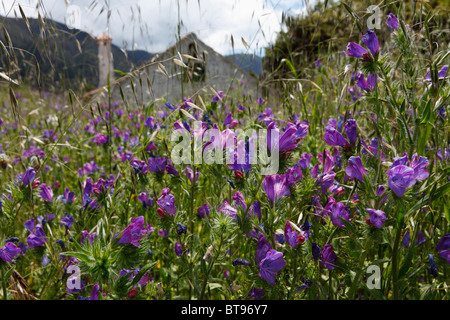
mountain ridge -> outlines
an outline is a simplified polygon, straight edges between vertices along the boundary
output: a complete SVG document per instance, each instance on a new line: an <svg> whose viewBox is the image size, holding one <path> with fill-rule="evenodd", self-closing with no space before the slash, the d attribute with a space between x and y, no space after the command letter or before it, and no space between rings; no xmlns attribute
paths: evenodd
<svg viewBox="0 0 450 320"><path fill-rule="evenodd" d="M71 29L64 24L50 19L27 18L27 23L24 19L0 17L3 22L0 33L2 56L0 60L4 67L3 73L15 72L14 76L29 80L33 84L42 86L49 85L61 85L65 88L75 89L81 87L87 90L97 87L98 81L98 48L94 37L85 31L75 29ZM152 58L155 54L140 50L124 50L116 45L112 44L112 50L114 65L114 69L127 72Z"/></svg>

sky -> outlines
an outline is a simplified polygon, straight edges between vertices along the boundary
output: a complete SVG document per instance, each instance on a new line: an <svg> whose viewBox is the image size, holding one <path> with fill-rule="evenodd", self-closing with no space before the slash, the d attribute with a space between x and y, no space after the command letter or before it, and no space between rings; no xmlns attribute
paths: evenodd
<svg viewBox="0 0 450 320"><path fill-rule="evenodd" d="M305 14L308 1L311 5L317 1L312 0L197 0L75 0L3 0L0 9L0 15L11 17L17 15L20 19L19 4L27 17L35 18L40 15L77 28L96 36L105 33L111 36L115 45L128 50L139 49L154 53L161 52L176 42L179 26L181 37L193 31L205 43L221 54L225 55L233 53L231 38L233 39L235 53L252 53L263 57L265 48L275 41L277 33L282 29L281 21L282 13L293 15ZM242 40L242 37L249 48L248 52Z"/></svg>

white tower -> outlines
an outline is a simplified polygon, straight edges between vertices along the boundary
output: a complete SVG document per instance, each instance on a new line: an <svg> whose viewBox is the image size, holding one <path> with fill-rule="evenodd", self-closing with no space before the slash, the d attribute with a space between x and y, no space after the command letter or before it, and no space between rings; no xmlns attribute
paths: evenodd
<svg viewBox="0 0 450 320"><path fill-rule="evenodd" d="M99 48L98 52L99 66L99 88L103 87L107 85L107 79L109 73L110 79L111 84L114 80L114 75L113 58L111 50L112 38L105 34L101 34L96 40L97 44Z"/></svg>

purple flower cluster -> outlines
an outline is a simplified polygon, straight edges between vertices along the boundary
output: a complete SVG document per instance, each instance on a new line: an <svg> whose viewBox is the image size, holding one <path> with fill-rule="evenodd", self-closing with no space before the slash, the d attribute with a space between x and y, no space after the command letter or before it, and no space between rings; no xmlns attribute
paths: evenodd
<svg viewBox="0 0 450 320"><path fill-rule="evenodd" d="M258 239L258 242L255 256L255 260L256 264L260 269L259 276L273 286L275 285L275 280L276 276L286 264L285 260L283 258L283 253L272 249L271 243L268 243L264 235L261 234Z"/></svg>
<svg viewBox="0 0 450 320"><path fill-rule="evenodd" d="M389 177L388 182L391 189L397 196L402 197L406 191L406 189L411 187L418 181L422 181L428 178L429 174L426 168L429 164L428 158L420 156L419 158L417 154L413 155L411 160L408 164L408 156L406 152L403 157L394 158L394 161L388 173Z"/></svg>

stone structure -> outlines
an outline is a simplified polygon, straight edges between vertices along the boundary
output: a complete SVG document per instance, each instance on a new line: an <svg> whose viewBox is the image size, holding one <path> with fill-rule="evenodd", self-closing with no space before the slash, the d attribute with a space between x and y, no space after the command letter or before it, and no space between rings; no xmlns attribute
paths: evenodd
<svg viewBox="0 0 450 320"><path fill-rule="evenodd" d="M119 85L128 101L135 101L140 104L162 99L175 104L181 102L183 98L194 98L198 92L203 97L203 93L212 94L210 87L217 91L226 92L232 85L241 86L247 95L252 95L256 98L260 93L258 86L258 79L254 76L240 68L232 61L219 54L200 40L194 33L190 33L164 52L158 54L150 61L133 72L129 76L119 79L116 83L114 91L115 97L120 97Z"/></svg>
<svg viewBox="0 0 450 320"><path fill-rule="evenodd" d="M114 80L114 76L113 57L111 50L112 38L105 34L101 34L96 40L99 50L98 49L99 69L99 82L98 87L101 88L107 85L108 73L109 75L111 84Z"/></svg>

